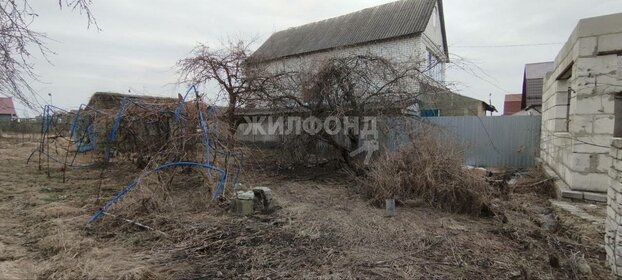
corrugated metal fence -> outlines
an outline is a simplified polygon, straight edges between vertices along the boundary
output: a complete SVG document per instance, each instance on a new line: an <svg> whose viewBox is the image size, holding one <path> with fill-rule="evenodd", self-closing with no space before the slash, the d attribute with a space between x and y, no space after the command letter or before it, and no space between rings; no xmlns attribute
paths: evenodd
<svg viewBox="0 0 622 280"><path fill-rule="evenodd" d="M437 125L450 136L453 136L461 144L465 151L466 164L471 166L486 167L497 167L520 168L535 166L535 159L538 155L539 150L541 123L541 116L500 116L498 117L439 117L425 118L425 120Z"/></svg>

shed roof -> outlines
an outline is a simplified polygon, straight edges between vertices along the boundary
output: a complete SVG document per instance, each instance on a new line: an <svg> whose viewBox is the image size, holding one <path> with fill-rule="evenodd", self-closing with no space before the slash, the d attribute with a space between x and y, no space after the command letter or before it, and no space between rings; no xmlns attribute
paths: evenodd
<svg viewBox="0 0 622 280"><path fill-rule="evenodd" d="M445 37L443 13L441 0L402 0L362 10L341 16L320 21L296 27L274 33L252 56L260 60L271 60L279 58L348 46L418 34L423 32L426 28L435 6L438 3L444 42Z"/></svg>
<svg viewBox="0 0 622 280"><path fill-rule="evenodd" d="M552 61L550 62L535 63L527 64L525 66L525 79L542 79L545 77L546 73L554 70L554 62Z"/></svg>
<svg viewBox="0 0 622 280"><path fill-rule="evenodd" d="M176 104L180 101L176 98L162 97L143 95L134 95L117 93L109 92L97 92L93 94L88 103L88 106L99 109L117 109L124 98L127 98L133 100L139 100L142 102L152 105Z"/></svg>
<svg viewBox="0 0 622 280"><path fill-rule="evenodd" d="M0 115L6 115L17 116L16 112L12 97L0 97Z"/></svg>

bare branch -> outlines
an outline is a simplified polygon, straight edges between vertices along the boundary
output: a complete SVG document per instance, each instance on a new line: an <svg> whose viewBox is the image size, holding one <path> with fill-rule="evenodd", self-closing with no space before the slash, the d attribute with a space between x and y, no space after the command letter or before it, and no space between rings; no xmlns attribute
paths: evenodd
<svg viewBox="0 0 622 280"><path fill-rule="evenodd" d="M30 80L38 80L38 77L34 71L34 65L29 62L31 55L29 51L29 47L34 47L45 57L53 52L44 44L47 38L44 34L35 31L31 29L31 25L38 16L27 0L0 0L0 69L0 94L14 97L29 107L33 109L37 107L36 93L29 83ZM95 19L90 9L93 0L59 0L58 4L61 8L68 7L86 14L89 26L93 25L97 26Z"/></svg>

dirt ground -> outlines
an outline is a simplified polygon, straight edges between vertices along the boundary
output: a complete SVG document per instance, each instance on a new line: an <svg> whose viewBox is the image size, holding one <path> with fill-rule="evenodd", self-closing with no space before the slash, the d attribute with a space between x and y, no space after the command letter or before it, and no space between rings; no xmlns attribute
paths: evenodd
<svg viewBox="0 0 622 280"><path fill-rule="evenodd" d="M105 202L97 196L107 198L124 187L139 171L129 165L114 165L109 167L99 189L101 169L93 167L67 170L67 183L62 183L61 166L52 164L51 178L35 164L26 165L26 158L37 147L35 143L11 142L0 138L0 278L5 279L269 279L293 278L298 279L587 279L612 279L605 259L603 226L585 221L555 210L545 197L531 193L515 194L494 201L498 216L487 218L450 214L417 205L399 207L395 218L385 218L383 209L372 207L357 193L347 175L331 170L330 166L319 168L270 165L270 158L251 158L242 176L243 185L271 187L277 204L273 210L246 218L232 216L222 205L200 207L194 202L196 186L184 184L171 191L173 212L153 211L133 219L158 231L150 231L107 215L90 228L85 226L90 216Z"/></svg>

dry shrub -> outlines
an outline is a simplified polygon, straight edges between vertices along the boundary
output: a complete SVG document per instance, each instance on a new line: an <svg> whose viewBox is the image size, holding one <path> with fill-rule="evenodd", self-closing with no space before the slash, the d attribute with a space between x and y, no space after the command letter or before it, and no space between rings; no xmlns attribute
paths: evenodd
<svg viewBox="0 0 622 280"><path fill-rule="evenodd" d="M512 192L521 194L526 193L534 193L544 195L548 198L556 198L559 196L553 178L548 177L540 166L536 168L530 169L527 173L520 177L513 189Z"/></svg>
<svg viewBox="0 0 622 280"><path fill-rule="evenodd" d="M104 219L114 224L123 224L130 228L135 227L119 218L129 219L150 226L155 226L154 223L172 222L177 219L178 215L208 211L219 202L213 199L214 190L217 186L220 174L212 172L211 176L206 173L204 169L183 167L170 169L159 173L144 174L139 177L137 186L121 198L108 212L113 216ZM225 191L230 194L232 188L228 185ZM101 227L105 228L111 225L105 222Z"/></svg>
<svg viewBox="0 0 622 280"><path fill-rule="evenodd" d="M280 155L278 160L283 163L290 164L305 164L309 163L311 156L315 156L317 152L317 140L306 135L287 135L282 144L282 152L277 154Z"/></svg>
<svg viewBox="0 0 622 280"><path fill-rule="evenodd" d="M432 207L458 213L469 213L478 215L490 213L488 200L491 194L491 190L484 177L465 168L462 152L437 129L431 126L422 124L410 137L409 142L403 145L395 152L388 152L374 161L372 167L361 181L362 192L370 198L373 204L380 205L384 203L385 199L395 198L399 204L414 199L422 200Z"/></svg>

